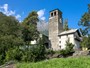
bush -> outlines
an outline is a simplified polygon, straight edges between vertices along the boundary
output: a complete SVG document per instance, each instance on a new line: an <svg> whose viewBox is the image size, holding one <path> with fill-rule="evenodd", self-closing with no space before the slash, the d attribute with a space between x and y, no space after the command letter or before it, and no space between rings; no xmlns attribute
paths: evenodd
<svg viewBox="0 0 90 68"><path fill-rule="evenodd" d="M46 52L47 55L50 54L52 55L56 52L50 49L49 48Z"/></svg>
<svg viewBox="0 0 90 68"><path fill-rule="evenodd" d="M3 61L3 57L4 56L0 55L0 65L3 64L4 60Z"/></svg>
<svg viewBox="0 0 90 68"><path fill-rule="evenodd" d="M34 62L42 60L45 58L45 52L46 54L45 47L42 45L33 45L31 46L25 51L23 55L22 60L27 62L31 61L29 62Z"/></svg>
<svg viewBox="0 0 90 68"><path fill-rule="evenodd" d="M16 49L10 49L6 52L6 56L5 61L15 60L20 61L22 57L22 53L23 54L21 50L18 48L14 48Z"/></svg>
<svg viewBox="0 0 90 68"><path fill-rule="evenodd" d="M65 50L61 50L60 53L61 55L65 57L68 56L72 55L74 52L74 48L73 50L74 45L73 44L68 41L70 40L66 41L66 49Z"/></svg>

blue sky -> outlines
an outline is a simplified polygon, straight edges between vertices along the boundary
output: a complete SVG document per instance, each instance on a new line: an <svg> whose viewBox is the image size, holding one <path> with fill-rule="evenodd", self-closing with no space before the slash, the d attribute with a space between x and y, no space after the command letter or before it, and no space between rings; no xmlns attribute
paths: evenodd
<svg viewBox="0 0 90 68"><path fill-rule="evenodd" d="M50 11L57 8L61 10L63 13L63 19L68 19L68 23L70 28L79 28L78 24L77 24L81 17L87 10L88 6L87 8L87 4L89 4L90 2L90 0L0 0L0 11L7 15L11 15L15 16L18 20L22 21L31 11L36 10L38 12L39 16L39 18L44 20L48 21L49 15L49 11Z"/></svg>

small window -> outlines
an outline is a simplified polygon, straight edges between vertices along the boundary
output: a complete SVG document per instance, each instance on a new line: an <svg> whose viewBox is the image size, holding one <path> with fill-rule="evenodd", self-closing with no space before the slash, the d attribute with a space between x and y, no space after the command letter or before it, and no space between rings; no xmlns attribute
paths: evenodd
<svg viewBox="0 0 90 68"><path fill-rule="evenodd" d="M51 13L51 17L53 17L53 13Z"/></svg>
<svg viewBox="0 0 90 68"><path fill-rule="evenodd" d="M54 16L56 16L56 12L54 12Z"/></svg>
<svg viewBox="0 0 90 68"><path fill-rule="evenodd" d="M58 42L61 43L61 41Z"/></svg>
<svg viewBox="0 0 90 68"><path fill-rule="evenodd" d="M60 48L61 50L61 45L59 46Z"/></svg>

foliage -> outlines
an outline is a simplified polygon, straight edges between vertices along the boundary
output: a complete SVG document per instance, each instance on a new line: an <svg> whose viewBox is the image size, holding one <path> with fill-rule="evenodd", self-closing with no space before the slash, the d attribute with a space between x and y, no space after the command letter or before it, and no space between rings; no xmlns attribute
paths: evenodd
<svg viewBox="0 0 90 68"><path fill-rule="evenodd" d="M85 12L81 18L79 24L79 25L85 27L81 29L81 31L83 35L87 35L90 34L90 4L88 4L88 12Z"/></svg>
<svg viewBox="0 0 90 68"><path fill-rule="evenodd" d="M6 56L5 61L15 60L20 61L21 61L23 53L23 51L18 48L12 49L14 48L10 49L6 52Z"/></svg>
<svg viewBox="0 0 90 68"><path fill-rule="evenodd" d="M31 46L25 51L23 55L22 60L28 62L34 62L39 61L45 58L45 51L46 53L45 48L43 45L33 45Z"/></svg>
<svg viewBox="0 0 90 68"><path fill-rule="evenodd" d="M38 17L37 12L34 11L32 12L27 16L29 17L26 17L22 23L19 23L18 19L17 21L15 17L11 16L7 16L0 12L0 64L6 62L6 61L15 60L19 61L34 62L41 60L42 60L46 57L45 56L46 51L44 45L44 39L45 41L44 37L41 39L39 39L39 32L37 30L37 25ZM30 42L32 40L37 40L39 41L38 44L34 45L31 45Z"/></svg>
<svg viewBox="0 0 90 68"><path fill-rule="evenodd" d="M87 36L83 36L81 43L80 43L82 47L85 47L90 49L90 41L89 43L90 39L90 36L86 37Z"/></svg>
<svg viewBox="0 0 90 68"><path fill-rule="evenodd" d="M26 43L28 46L31 40L35 40L36 39L37 40L39 32L37 30L37 25L38 17L37 12L33 11L24 19L24 21L22 23L22 35L23 33L22 38L23 38L25 43Z"/></svg>
<svg viewBox="0 0 90 68"><path fill-rule="evenodd" d="M65 31L69 30L68 23L67 19L66 21L65 19L64 26L64 31Z"/></svg>
<svg viewBox="0 0 90 68"><path fill-rule="evenodd" d="M79 57L75 58L56 58L52 59L39 62L35 63L27 63L23 62L19 63L16 64L16 68L90 68L90 57Z"/></svg>
<svg viewBox="0 0 90 68"><path fill-rule="evenodd" d="M18 47L23 45L23 40L21 38L21 34L22 36L21 32L21 28L20 24L18 20L16 20L16 18L12 16L7 16L0 12L0 56L1 60L0 61L4 62L6 54L7 51L12 48Z"/></svg>
<svg viewBox="0 0 90 68"><path fill-rule="evenodd" d="M52 55L56 52L50 49L49 48L46 52L47 55L51 54Z"/></svg>
<svg viewBox="0 0 90 68"><path fill-rule="evenodd" d="M62 55L65 57L69 55L73 55L72 54L74 51L73 47L75 46L73 44L69 42L69 38L66 42L66 46L65 50L61 50L60 53Z"/></svg>

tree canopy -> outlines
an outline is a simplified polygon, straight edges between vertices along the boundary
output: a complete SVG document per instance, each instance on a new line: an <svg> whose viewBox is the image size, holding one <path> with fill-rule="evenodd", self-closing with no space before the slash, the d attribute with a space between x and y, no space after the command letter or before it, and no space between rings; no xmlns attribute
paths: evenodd
<svg viewBox="0 0 90 68"><path fill-rule="evenodd" d="M68 24L68 20L65 20L64 23L64 31L70 30L69 29Z"/></svg>
<svg viewBox="0 0 90 68"><path fill-rule="evenodd" d="M90 4L88 4L88 12L85 12L82 16L79 22L79 25L82 26L84 27L82 29L81 27L81 31L83 35L87 35L90 34Z"/></svg>
<svg viewBox="0 0 90 68"><path fill-rule="evenodd" d="M39 32L37 30L37 22L39 21L37 12L35 11L33 11L30 13L29 14L24 20L22 23L23 28L22 31L23 36L22 36L24 40L26 43L27 44L29 44L31 40L37 40L37 39L39 35L38 36Z"/></svg>

